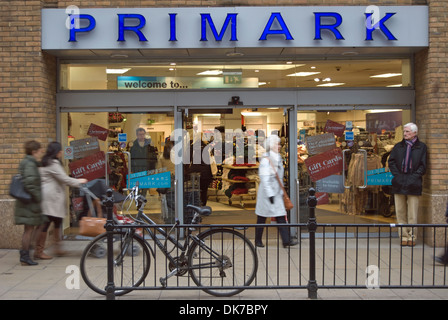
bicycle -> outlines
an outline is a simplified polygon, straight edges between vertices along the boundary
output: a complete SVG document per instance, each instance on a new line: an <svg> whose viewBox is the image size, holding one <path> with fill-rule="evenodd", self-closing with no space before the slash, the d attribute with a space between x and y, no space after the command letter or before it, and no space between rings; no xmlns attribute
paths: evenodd
<svg viewBox="0 0 448 320"><path fill-rule="evenodd" d="M115 291L115 295L120 296L130 292L144 282L149 272L151 264L151 254L156 260L156 252L145 238L136 233L136 228L143 228L168 261L169 273L164 277L159 278L162 288L166 288L168 279L174 276L180 277L188 274L196 285L209 294L220 297L227 297L240 293L254 280L258 267L258 260L255 248L251 241L238 231L222 227L216 228L211 227L204 231L194 235L195 225L199 225L203 217L212 214L211 207L186 206L194 211L191 226L186 228L185 239L183 243L171 235L172 231L180 229L178 220L173 224L168 232L159 226L142 211L147 200L142 196L138 194L138 186L133 188L127 198L135 201L138 212L135 221L135 226L131 228L117 228L113 231L114 239L114 283L119 289ZM107 233L103 233L92 240L85 249L81 258L80 269L83 280L92 290L102 295L106 295L107 277L107 256L104 247L107 242ZM168 251L168 242L175 246ZM162 242L157 236L162 235ZM171 255L175 249L177 254Z"/></svg>

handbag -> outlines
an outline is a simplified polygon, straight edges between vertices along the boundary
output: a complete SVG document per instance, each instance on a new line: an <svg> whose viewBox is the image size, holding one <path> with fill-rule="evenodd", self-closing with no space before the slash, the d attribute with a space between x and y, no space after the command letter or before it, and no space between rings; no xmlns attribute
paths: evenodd
<svg viewBox="0 0 448 320"><path fill-rule="evenodd" d="M14 198L26 204L30 203L32 199L32 196L25 190L21 174L18 174L13 176L11 182L9 190L9 194Z"/></svg>
<svg viewBox="0 0 448 320"><path fill-rule="evenodd" d="M105 232L106 232L104 226L106 223L106 218L88 217L86 216L81 218L79 222L79 235L91 237L94 237Z"/></svg>
<svg viewBox="0 0 448 320"><path fill-rule="evenodd" d="M294 208L294 206L289 197L278 175L277 170L276 171L269 157L267 157L267 158L271 165L276 175L276 178L279 184L283 191L283 197L284 205L286 210L290 210Z"/></svg>

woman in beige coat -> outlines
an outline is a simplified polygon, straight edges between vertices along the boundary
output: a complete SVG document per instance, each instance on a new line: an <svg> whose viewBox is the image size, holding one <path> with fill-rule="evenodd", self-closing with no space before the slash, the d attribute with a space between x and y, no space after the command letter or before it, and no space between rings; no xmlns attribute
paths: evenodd
<svg viewBox="0 0 448 320"><path fill-rule="evenodd" d="M55 226L54 234L55 246L55 251L56 255L63 255L60 245L61 239L61 229L63 218L67 215L66 194L66 186L78 187L82 184L87 182L87 179L77 179L69 177L65 172L61 164L62 150L62 145L58 142L51 142L48 146L46 153L42 160L42 167L39 169L41 178L42 200L41 206L43 214L48 217L48 221L41 226L37 235L36 244L36 248L34 256L35 259L50 259L53 257L46 255L43 251L49 226L53 222Z"/></svg>

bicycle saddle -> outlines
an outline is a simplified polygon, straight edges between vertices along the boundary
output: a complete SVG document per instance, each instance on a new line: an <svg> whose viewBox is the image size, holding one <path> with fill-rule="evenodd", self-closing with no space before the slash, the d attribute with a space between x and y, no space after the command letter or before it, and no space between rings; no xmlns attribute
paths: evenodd
<svg viewBox="0 0 448 320"><path fill-rule="evenodd" d="M186 208L190 208L194 210L196 212L202 216L209 216L212 212L212 211L211 207L207 206L200 207L191 205L187 205Z"/></svg>

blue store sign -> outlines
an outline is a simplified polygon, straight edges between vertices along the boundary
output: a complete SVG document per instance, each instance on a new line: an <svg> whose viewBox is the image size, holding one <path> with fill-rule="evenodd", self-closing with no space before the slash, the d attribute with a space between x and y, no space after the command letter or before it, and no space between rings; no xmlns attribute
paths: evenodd
<svg viewBox="0 0 448 320"><path fill-rule="evenodd" d="M74 12L63 9L42 9L42 50L106 49L169 49L192 48L228 48L243 47L248 48L281 47L427 47L429 43L428 36L428 6L375 6L341 6L237 7L147 8L79 8Z"/></svg>
<svg viewBox="0 0 448 320"><path fill-rule="evenodd" d="M140 188L145 188L143 189L152 188L171 188L171 174L169 171L161 173L156 174L152 174L153 171L144 171L135 173L128 176L130 180L129 183L131 189L138 183Z"/></svg>
<svg viewBox="0 0 448 320"><path fill-rule="evenodd" d="M374 185L392 185L392 180L393 176L390 172L386 172L386 168L382 168L378 169L372 170L367 171L367 185L373 186Z"/></svg>

